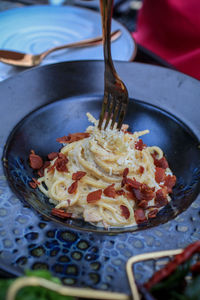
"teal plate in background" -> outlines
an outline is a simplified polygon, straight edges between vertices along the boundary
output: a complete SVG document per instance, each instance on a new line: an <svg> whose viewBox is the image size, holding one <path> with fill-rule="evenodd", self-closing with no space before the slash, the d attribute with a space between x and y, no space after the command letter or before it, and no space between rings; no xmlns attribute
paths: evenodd
<svg viewBox="0 0 200 300"><path fill-rule="evenodd" d="M28 53L37 54L50 48L53 47L102 35L101 24L101 18L100 13L87 9L68 5L66 6L37 5L35 6L29 6L5 11L0 13L0 26L1 30L0 39L0 49L14 50ZM103 60L103 49L100 44L99 46L88 47L76 49L66 49L50 54L41 64L49 64L63 61L86 60ZM113 42L111 47L113 59L123 61L129 61L135 56L136 50L135 42L127 29L117 21L113 20L112 25L112 31L120 29L122 34L117 40ZM13 67L0 63L0 80L16 73L21 69Z"/></svg>

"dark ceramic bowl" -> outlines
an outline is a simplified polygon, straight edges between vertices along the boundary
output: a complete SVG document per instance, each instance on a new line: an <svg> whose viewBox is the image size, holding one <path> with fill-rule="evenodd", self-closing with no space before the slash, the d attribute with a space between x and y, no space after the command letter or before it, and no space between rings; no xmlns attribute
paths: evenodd
<svg viewBox="0 0 200 300"><path fill-rule="evenodd" d="M137 226L106 229L94 226L82 220L76 219L69 219L65 220L52 216L51 212L53 205L49 203L48 199L38 189L34 190L27 184L36 176L33 171L29 166L28 161L29 154L31 149L41 156L46 158L48 153L60 150L60 144L56 142L56 138L75 132L84 132L86 128L89 124L85 112L89 112L97 118L101 107L102 97L87 96L80 96L61 100L43 107L26 116L15 128L11 133L6 144L5 152L4 156L8 162L5 171L10 184L15 194L45 217L69 227L88 231L117 233L144 229L164 223L175 217L187 208L195 199L199 191L200 185L198 181L200 169L199 166L200 151L197 139L190 129L174 116L152 105L131 98L125 122L129 125L131 129L136 131L149 129L150 133L143 138L144 142L149 146L157 145L164 151L170 166L177 178L177 182L172 195L172 201L162 209L161 209L156 217L143 224Z"/></svg>

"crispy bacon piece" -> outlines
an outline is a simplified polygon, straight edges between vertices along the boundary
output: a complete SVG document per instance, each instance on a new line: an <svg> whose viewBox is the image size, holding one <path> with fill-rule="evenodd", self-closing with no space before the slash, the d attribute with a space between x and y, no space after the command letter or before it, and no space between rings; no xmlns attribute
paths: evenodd
<svg viewBox="0 0 200 300"><path fill-rule="evenodd" d="M152 188L145 184L141 184L140 188L138 189L133 189L134 194L137 200L139 201L144 200L148 201L152 200L155 196L155 188Z"/></svg>
<svg viewBox="0 0 200 300"><path fill-rule="evenodd" d="M145 223L143 222L147 221L147 219L145 215L145 213L143 209L139 208L139 209L134 210L134 214L136 223L138 224Z"/></svg>
<svg viewBox="0 0 200 300"><path fill-rule="evenodd" d="M105 196L113 198L115 198L116 194L116 192L114 186L116 184L111 184L113 185L110 185L106 188L105 188L103 192Z"/></svg>
<svg viewBox="0 0 200 300"><path fill-rule="evenodd" d="M125 168L123 172L123 176L122 174L123 178L125 177L126 178L129 172L129 168Z"/></svg>
<svg viewBox="0 0 200 300"><path fill-rule="evenodd" d="M169 167L168 163L165 157L163 157L160 159L159 160L154 157L154 162L155 166L161 168L165 169Z"/></svg>
<svg viewBox="0 0 200 300"><path fill-rule="evenodd" d="M94 203L99 200L101 199L102 191L101 189L94 191L89 193L87 196L87 202L90 203Z"/></svg>
<svg viewBox="0 0 200 300"><path fill-rule="evenodd" d="M72 180L79 180L86 175L86 172L82 171L77 171L77 172L72 174Z"/></svg>
<svg viewBox="0 0 200 300"><path fill-rule="evenodd" d="M57 138L56 141L63 144L71 143L77 141L81 140L82 139L87 138L91 135L88 133L74 133L72 134L67 135L69 136L64 136L60 138Z"/></svg>
<svg viewBox="0 0 200 300"><path fill-rule="evenodd" d="M57 156L58 158L59 153L55 152L50 152L52 153L49 153L47 157L48 157L49 160L54 160Z"/></svg>
<svg viewBox="0 0 200 300"><path fill-rule="evenodd" d="M120 205L121 214L124 218L125 216L125 219L129 219L130 215L130 212L127 206L123 205Z"/></svg>
<svg viewBox="0 0 200 300"><path fill-rule="evenodd" d="M133 180L129 178L126 178L126 184L135 189L139 189L142 184L139 182L135 180L137 179L133 178Z"/></svg>
<svg viewBox="0 0 200 300"><path fill-rule="evenodd" d="M40 175L40 177L44 176L44 172L45 168L49 167L50 163L50 161L45 161L43 165L38 171L37 173L39 177Z"/></svg>
<svg viewBox="0 0 200 300"><path fill-rule="evenodd" d="M135 195L130 191L125 194L126 198L132 200L136 200Z"/></svg>
<svg viewBox="0 0 200 300"><path fill-rule="evenodd" d="M63 219L70 218L72 215L72 213L65 212L64 210L60 209L53 208L51 212L51 214L58 217Z"/></svg>
<svg viewBox="0 0 200 300"><path fill-rule="evenodd" d="M156 209L151 210L148 214L148 218L150 219L155 218L158 212L158 209L154 208Z"/></svg>
<svg viewBox="0 0 200 300"><path fill-rule="evenodd" d="M126 183L127 176L129 172L129 168L125 168L122 175L123 177L121 184L121 187L123 187Z"/></svg>
<svg viewBox="0 0 200 300"><path fill-rule="evenodd" d="M155 203L156 206L159 207L165 206L168 202L167 197L168 192L166 187L163 187L156 192Z"/></svg>
<svg viewBox="0 0 200 300"><path fill-rule="evenodd" d="M59 153L57 158L54 163L48 170L48 172L49 172L55 169L56 167L57 171L62 172L68 172L68 170L66 164L68 163L68 159L67 158L63 153Z"/></svg>
<svg viewBox="0 0 200 300"><path fill-rule="evenodd" d="M118 190L117 189L116 194L120 196L122 195L125 195L125 191L122 189Z"/></svg>
<svg viewBox="0 0 200 300"><path fill-rule="evenodd" d="M155 170L155 179L157 183L163 182L165 179L165 169L158 167L156 167Z"/></svg>
<svg viewBox="0 0 200 300"><path fill-rule="evenodd" d="M36 170L40 169L43 165L43 161L41 157L38 154L37 156L33 150L31 150L31 152L29 156L29 160L31 168Z"/></svg>
<svg viewBox="0 0 200 300"><path fill-rule="evenodd" d="M135 142L135 149L141 151L146 147L146 144L144 144L142 139L139 139L139 140Z"/></svg>
<svg viewBox="0 0 200 300"><path fill-rule="evenodd" d="M34 189L36 189L39 184L40 186L40 182L39 182L34 178L33 177L31 182L29 182L30 187Z"/></svg>
<svg viewBox="0 0 200 300"><path fill-rule="evenodd" d="M148 205L148 201L144 200L142 200L138 203L138 207L144 209L146 209Z"/></svg>
<svg viewBox="0 0 200 300"><path fill-rule="evenodd" d="M143 174L144 172L144 167L142 166L140 166L138 170L139 175L140 174Z"/></svg>
<svg viewBox="0 0 200 300"><path fill-rule="evenodd" d="M165 177L164 185L167 187L168 191L168 193L171 193L172 192L172 188L173 188L176 182L176 176L174 175L170 176L172 175L169 175Z"/></svg>
<svg viewBox="0 0 200 300"><path fill-rule="evenodd" d="M71 194L75 193L78 187L78 181L74 181L68 189L68 193Z"/></svg>

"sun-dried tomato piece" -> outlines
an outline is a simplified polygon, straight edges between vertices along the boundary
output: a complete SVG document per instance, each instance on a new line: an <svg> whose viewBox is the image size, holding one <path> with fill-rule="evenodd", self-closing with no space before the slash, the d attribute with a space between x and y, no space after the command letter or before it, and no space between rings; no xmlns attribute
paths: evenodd
<svg viewBox="0 0 200 300"><path fill-rule="evenodd" d="M148 214L148 218L150 219L155 218L158 212L158 209L154 208L156 209L151 210Z"/></svg>
<svg viewBox="0 0 200 300"><path fill-rule="evenodd" d="M81 140L82 139L87 138L91 135L88 133L75 133L71 134L67 135L69 136L64 136L60 138L57 138L56 141L63 144L70 143Z"/></svg>
<svg viewBox="0 0 200 300"><path fill-rule="evenodd" d="M68 193L71 194L75 193L78 187L78 181L74 181L68 189Z"/></svg>
<svg viewBox="0 0 200 300"><path fill-rule="evenodd" d="M77 171L77 172L72 174L72 180L79 180L86 175L86 172L82 171Z"/></svg>
<svg viewBox="0 0 200 300"><path fill-rule="evenodd" d="M156 167L159 167L165 169L169 167L168 163L165 157L162 157L162 158L158 160L159 159L154 158L154 163Z"/></svg>
<svg viewBox="0 0 200 300"><path fill-rule="evenodd" d="M49 156L47 156L49 160L54 160L57 156L58 158L58 153L56 152L52 152L47 155Z"/></svg>
<svg viewBox="0 0 200 300"><path fill-rule="evenodd" d="M170 274L176 270L177 266L182 264L186 261L195 253L200 251L200 241L198 241L196 242L191 244L185 248L183 252L175 256L170 262L166 264L164 268L161 269L154 273L154 275L144 284L145 288L150 289L156 284L163 280L165 278L167 278Z"/></svg>
<svg viewBox="0 0 200 300"><path fill-rule="evenodd" d="M161 207L166 205L167 204L168 204L167 196L168 192L166 187L164 187L156 191L156 196L154 202L155 200L155 204L157 207Z"/></svg>
<svg viewBox="0 0 200 300"><path fill-rule="evenodd" d="M116 184L111 184L113 185L110 185L106 188L105 188L103 192L105 196L113 198L115 198L116 194L116 192L114 186Z"/></svg>
<svg viewBox="0 0 200 300"><path fill-rule="evenodd" d="M200 274L200 261L197 261L195 264L190 267L190 271L191 271L193 275L197 275Z"/></svg>
<svg viewBox="0 0 200 300"><path fill-rule="evenodd" d="M141 151L146 147L146 144L144 144L142 139L139 139L139 140L135 142L135 149Z"/></svg>
<svg viewBox="0 0 200 300"><path fill-rule="evenodd" d="M155 179L157 183L163 182L165 179L165 169L158 167L156 167L155 170Z"/></svg>
<svg viewBox="0 0 200 300"><path fill-rule="evenodd" d="M65 219L70 218L72 215L72 213L65 212L64 210L60 209L53 208L51 212L51 214L60 218Z"/></svg>
<svg viewBox="0 0 200 300"><path fill-rule="evenodd" d="M121 214L124 218L125 216L125 219L129 219L130 215L130 212L127 206L123 205L120 205Z"/></svg>
<svg viewBox="0 0 200 300"><path fill-rule="evenodd" d="M139 209L134 210L134 214L136 223L139 224L143 223L147 221L147 219L145 215L145 213L143 209L139 208Z"/></svg>
<svg viewBox="0 0 200 300"><path fill-rule="evenodd" d="M30 167L33 169L37 170L41 168L43 166L43 162L42 158L38 155L37 156L33 150L31 150L31 152L29 156Z"/></svg>
<svg viewBox="0 0 200 300"><path fill-rule="evenodd" d="M172 188L173 188L176 182L176 176L174 175L170 176L172 175L169 175L165 177L164 185L167 187L168 191L168 193L171 193L172 192Z"/></svg>
<svg viewBox="0 0 200 300"><path fill-rule="evenodd" d="M118 190L117 189L116 194L120 196L122 195L125 195L125 191L122 189Z"/></svg>
<svg viewBox="0 0 200 300"><path fill-rule="evenodd" d="M94 203L99 200L101 199L102 191L101 189L94 191L89 193L87 196L87 202L90 203Z"/></svg>

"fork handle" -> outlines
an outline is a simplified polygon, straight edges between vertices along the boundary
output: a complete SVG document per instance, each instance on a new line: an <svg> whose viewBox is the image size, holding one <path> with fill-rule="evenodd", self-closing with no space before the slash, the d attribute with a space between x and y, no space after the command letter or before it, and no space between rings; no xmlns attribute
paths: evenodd
<svg viewBox="0 0 200 300"><path fill-rule="evenodd" d="M103 40L104 50L104 55L105 69L105 73L107 67L114 69L114 66L112 62L111 49L110 37L111 29L111 25L113 6L113 0L100 0L100 4L102 23Z"/></svg>

